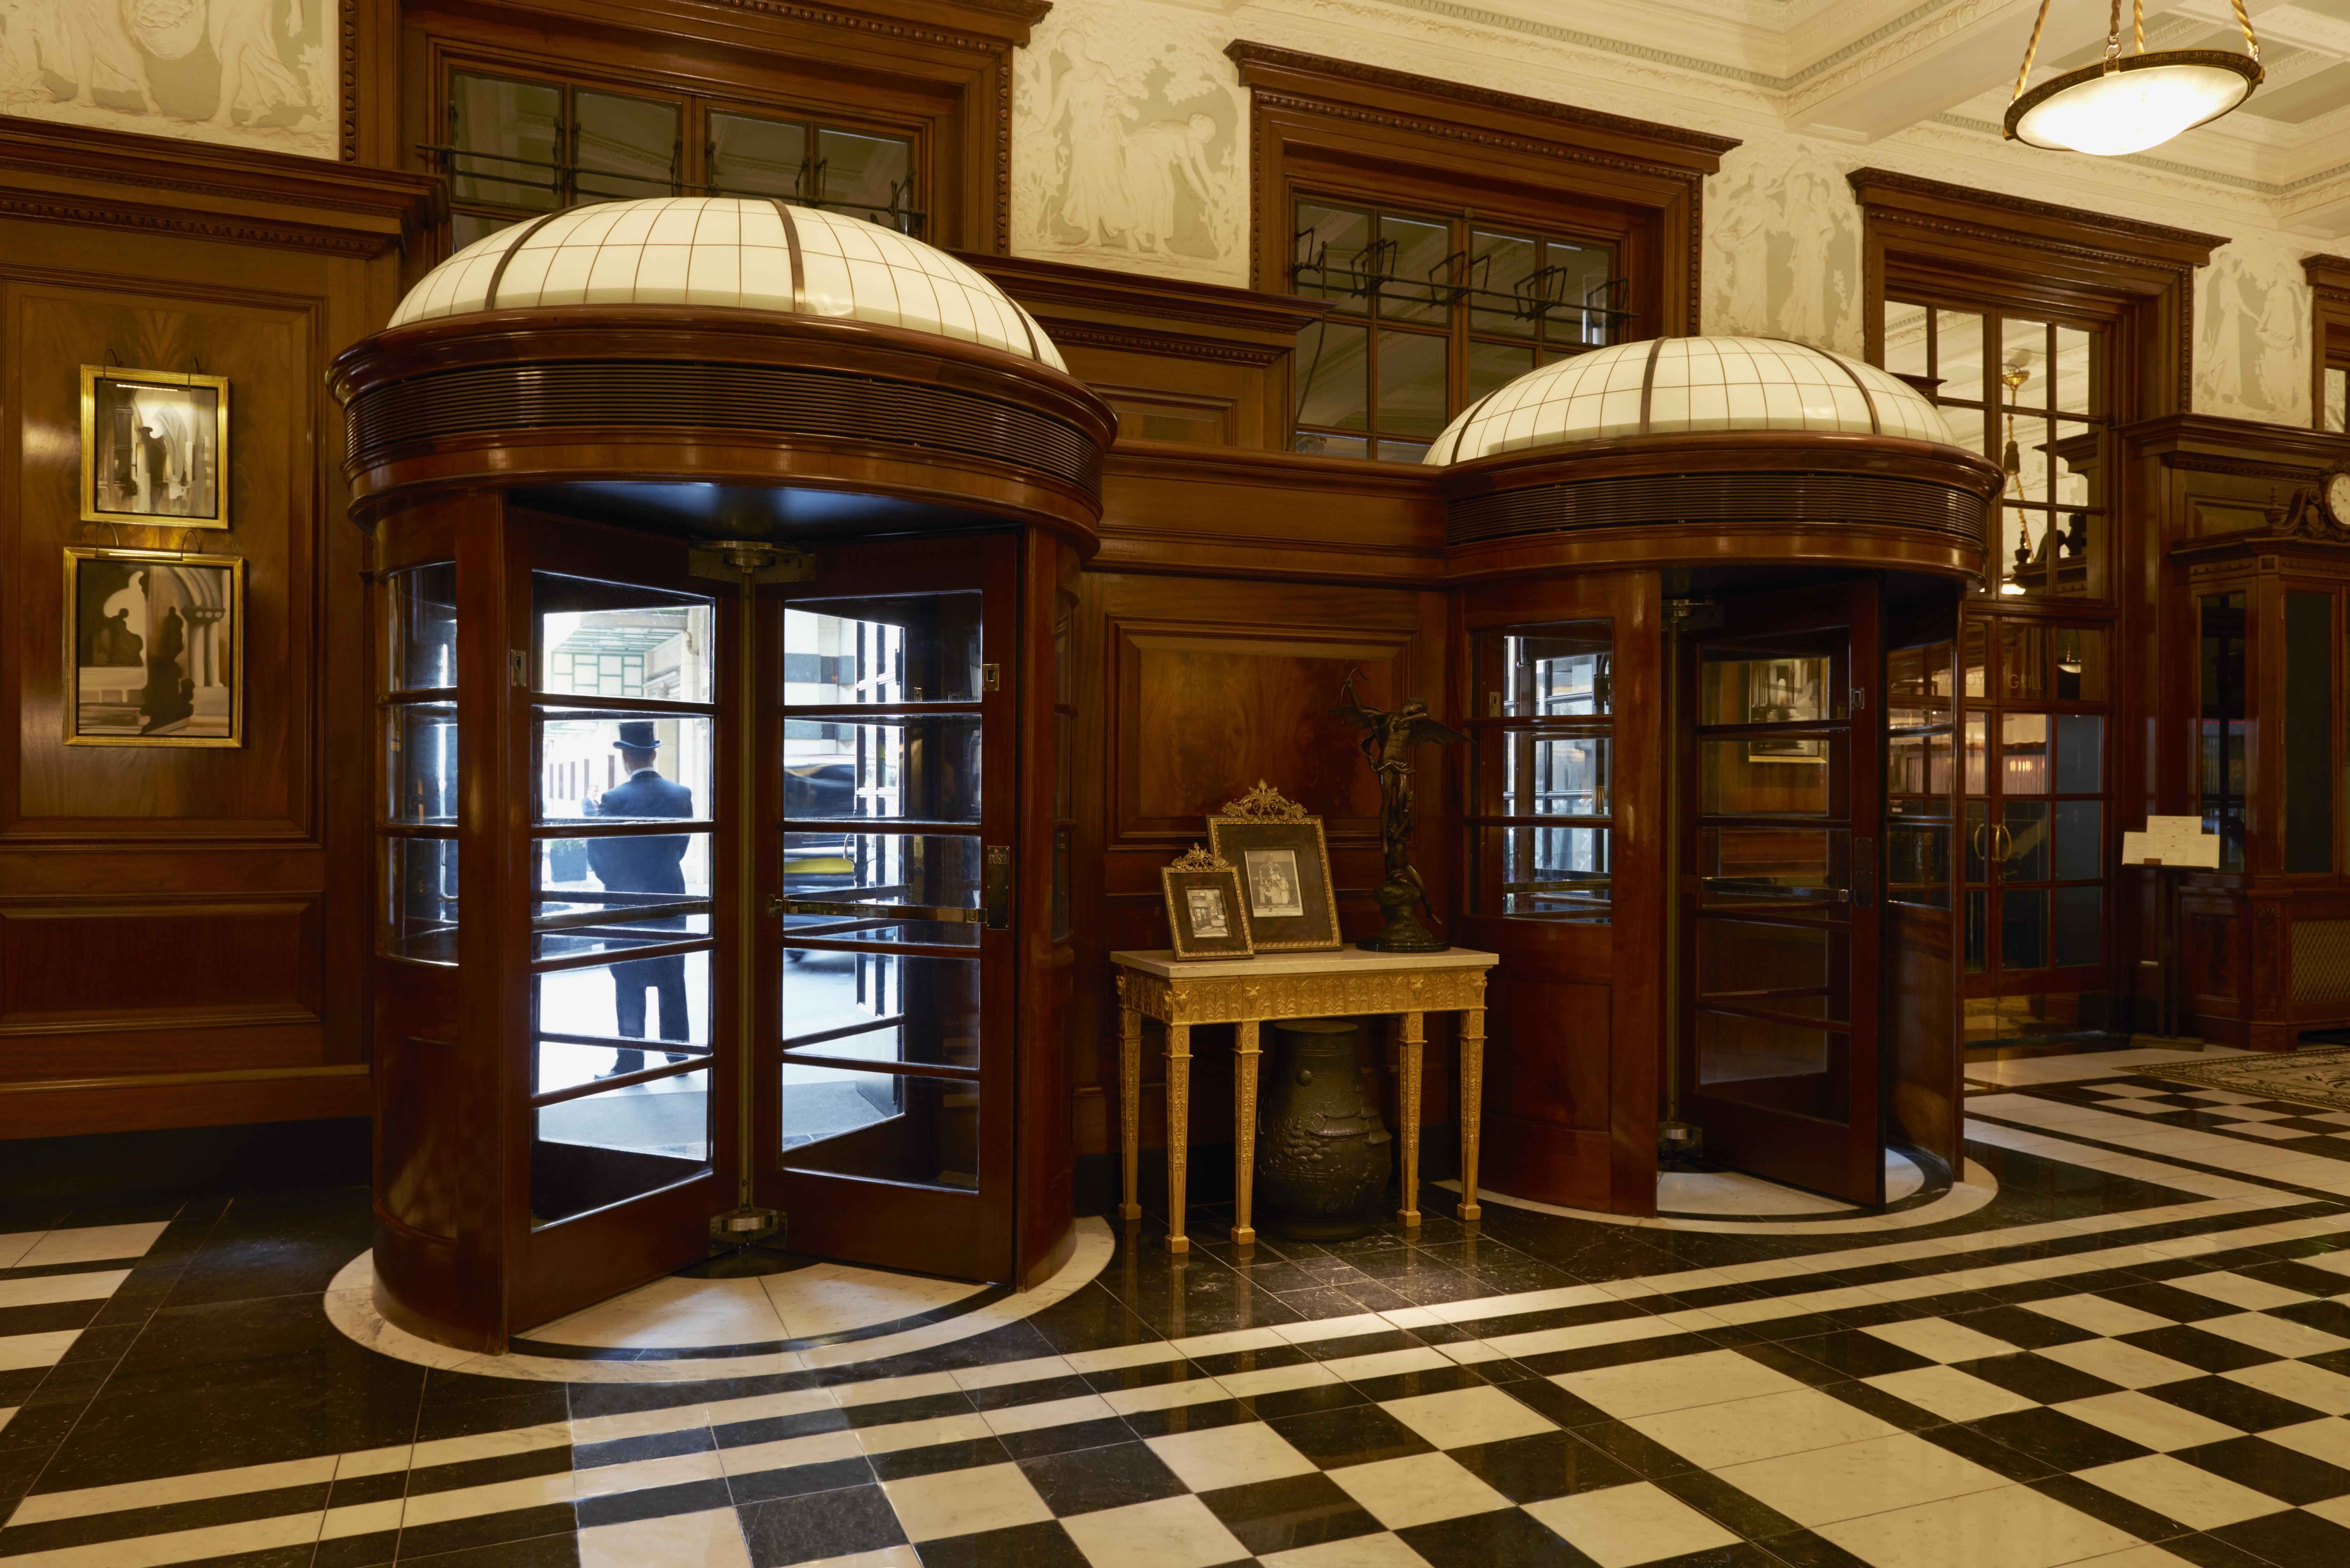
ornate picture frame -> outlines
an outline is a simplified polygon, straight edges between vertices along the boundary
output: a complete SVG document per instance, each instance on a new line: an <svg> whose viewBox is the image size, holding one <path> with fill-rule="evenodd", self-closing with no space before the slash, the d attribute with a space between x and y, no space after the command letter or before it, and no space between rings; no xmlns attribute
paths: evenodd
<svg viewBox="0 0 2350 1568"><path fill-rule="evenodd" d="M174 552L68 546L64 553L64 742L67 745L234 748L242 746L245 560L240 556L190 555Z"/></svg>
<svg viewBox="0 0 2350 1568"><path fill-rule="evenodd" d="M1257 952L1328 950L1343 946L1323 822L1263 782L1208 819L1211 852L1229 863L1239 876L1250 939Z"/></svg>
<svg viewBox="0 0 2350 1568"><path fill-rule="evenodd" d="M1249 958L1254 955L1237 868L1196 844L1191 852L1162 869L1161 875L1174 958L1179 961Z"/></svg>
<svg viewBox="0 0 2350 1568"><path fill-rule="evenodd" d="M86 365L80 367L80 516L83 521L172 528L224 529L230 527L229 379L222 376Z"/></svg>

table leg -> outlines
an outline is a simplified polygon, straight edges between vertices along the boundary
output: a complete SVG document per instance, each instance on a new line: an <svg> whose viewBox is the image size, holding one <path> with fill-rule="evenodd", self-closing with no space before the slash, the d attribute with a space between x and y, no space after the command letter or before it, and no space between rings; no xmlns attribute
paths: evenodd
<svg viewBox="0 0 2350 1568"><path fill-rule="evenodd" d="M1188 1112L1191 1025L1171 1022L1168 1026L1165 1071L1168 1130L1166 1155L1168 1176L1170 1232L1166 1243L1169 1253L1187 1253L1189 1246L1184 1217L1188 1152Z"/></svg>
<svg viewBox="0 0 2350 1568"><path fill-rule="evenodd" d="M1462 1010L1460 1041L1461 1061L1461 1102L1457 1112L1461 1138L1461 1201L1458 1212L1462 1221L1474 1221L1482 1216L1478 1200L1478 1167L1481 1140L1482 1059L1484 1042L1484 1008L1480 1005Z"/></svg>
<svg viewBox="0 0 2350 1568"><path fill-rule="evenodd" d="M1417 1204L1421 1106L1421 1065L1424 1039L1422 1012L1415 1011L1401 1015L1399 1041L1399 1085L1402 1206L1397 1217L1407 1229L1417 1228L1422 1220Z"/></svg>
<svg viewBox="0 0 2350 1568"><path fill-rule="evenodd" d="M1260 1023L1253 1021L1237 1023L1235 1037L1235 1223L1231 1233L1233 1243L1243 1246L1253 1245L1256 1236L1252 1225L1253 1168L1257 1123L1258 1072L1260 1058Z"/></svg>
<svg viewBox="0 0 2350 1568"><path fill-rule="evenodd" d="M1122 1008L1119 1068L1123 1200L1119 1209L1122 1220L1139 1220L1142 1211L1139 1200L1139 1162L1142 1015L1133 1009Z"/></svg>

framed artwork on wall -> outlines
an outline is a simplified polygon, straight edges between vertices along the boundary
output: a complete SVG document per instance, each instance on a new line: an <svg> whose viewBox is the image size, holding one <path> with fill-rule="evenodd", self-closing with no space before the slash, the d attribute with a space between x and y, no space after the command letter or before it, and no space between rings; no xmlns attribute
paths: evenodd
<svg viewBox="0 0 2350 1568"><path fill-rule="evenodd" d="M1208 820L1211 851L1237 870L1251 941L1257 951L1331 950L1342 944L1322 820L1262 783Z"/></svg>
<svg viewBox="0 0 2350 1568"><path fill-rule="evenodd" d="M80 515L84 521L183 528L228 528L229 476L229 382L224 377L84 365L80 369Z"/></svg>
<svg viewBox="0 0 2350 1568"><path fill-rule="evenodd" d="M68 546L64 564L66 654L65 742L69 745L241 747L244 563L243 557Z"/></svg>
<svg viewBox="0 0 2350 1568"><path fill-rule="evenodd" d="M1747 722L1757 723L1808 722L1822 720L1825 711L1821 691L1828 663L1825 659L1794 657L1747 662L1743 667L1747 673ZM1818 739L1752 739L1745 747L1749 763L1781 763L1825 767L1827 762L1825 742Z"/></svg>
<svg viewBox="0 0 2350 1568"><path fill-rule="evenodd" d="M1191 852L1161 870L1174 957L1179 960L1248 958L1253 955L1238 870L1230 864L1195 845Z"/></svg>

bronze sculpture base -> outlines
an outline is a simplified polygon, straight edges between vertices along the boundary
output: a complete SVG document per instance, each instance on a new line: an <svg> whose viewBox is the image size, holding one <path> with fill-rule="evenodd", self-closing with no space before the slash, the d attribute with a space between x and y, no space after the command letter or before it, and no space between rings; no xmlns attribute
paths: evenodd
<svg viewBox="0 0 2350 1568"><path fill-rule="evenodd" d="M1450 943L1427 929L1413 912L1421 894L1416 886L1391 879L1374 890L1374 898L1387 919L1381 932L1357 944L1365 950L1389 952L1422 953L1450 950Z"/></svg>

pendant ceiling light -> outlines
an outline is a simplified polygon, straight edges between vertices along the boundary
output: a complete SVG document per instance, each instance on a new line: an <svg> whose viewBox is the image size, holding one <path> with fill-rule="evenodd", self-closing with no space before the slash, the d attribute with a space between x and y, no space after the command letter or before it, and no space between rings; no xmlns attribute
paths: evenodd
<svg viewBox="0 0 2350 1568"><path fill-rule="evenodd" d="M2258 42L2242 0L2230 0L2249 54L2207 49L2146 51L2142 0L2132 0L2137 54L2125 57L2121 51L2120 0L2114 0L2106 53L2099 63L2068 72L2024 91L2052 0L2043 0L2005 119L2005 136L2036 147L2113 157L2140 151L2226 114L2242 103L2263 79Z"/></svg>

